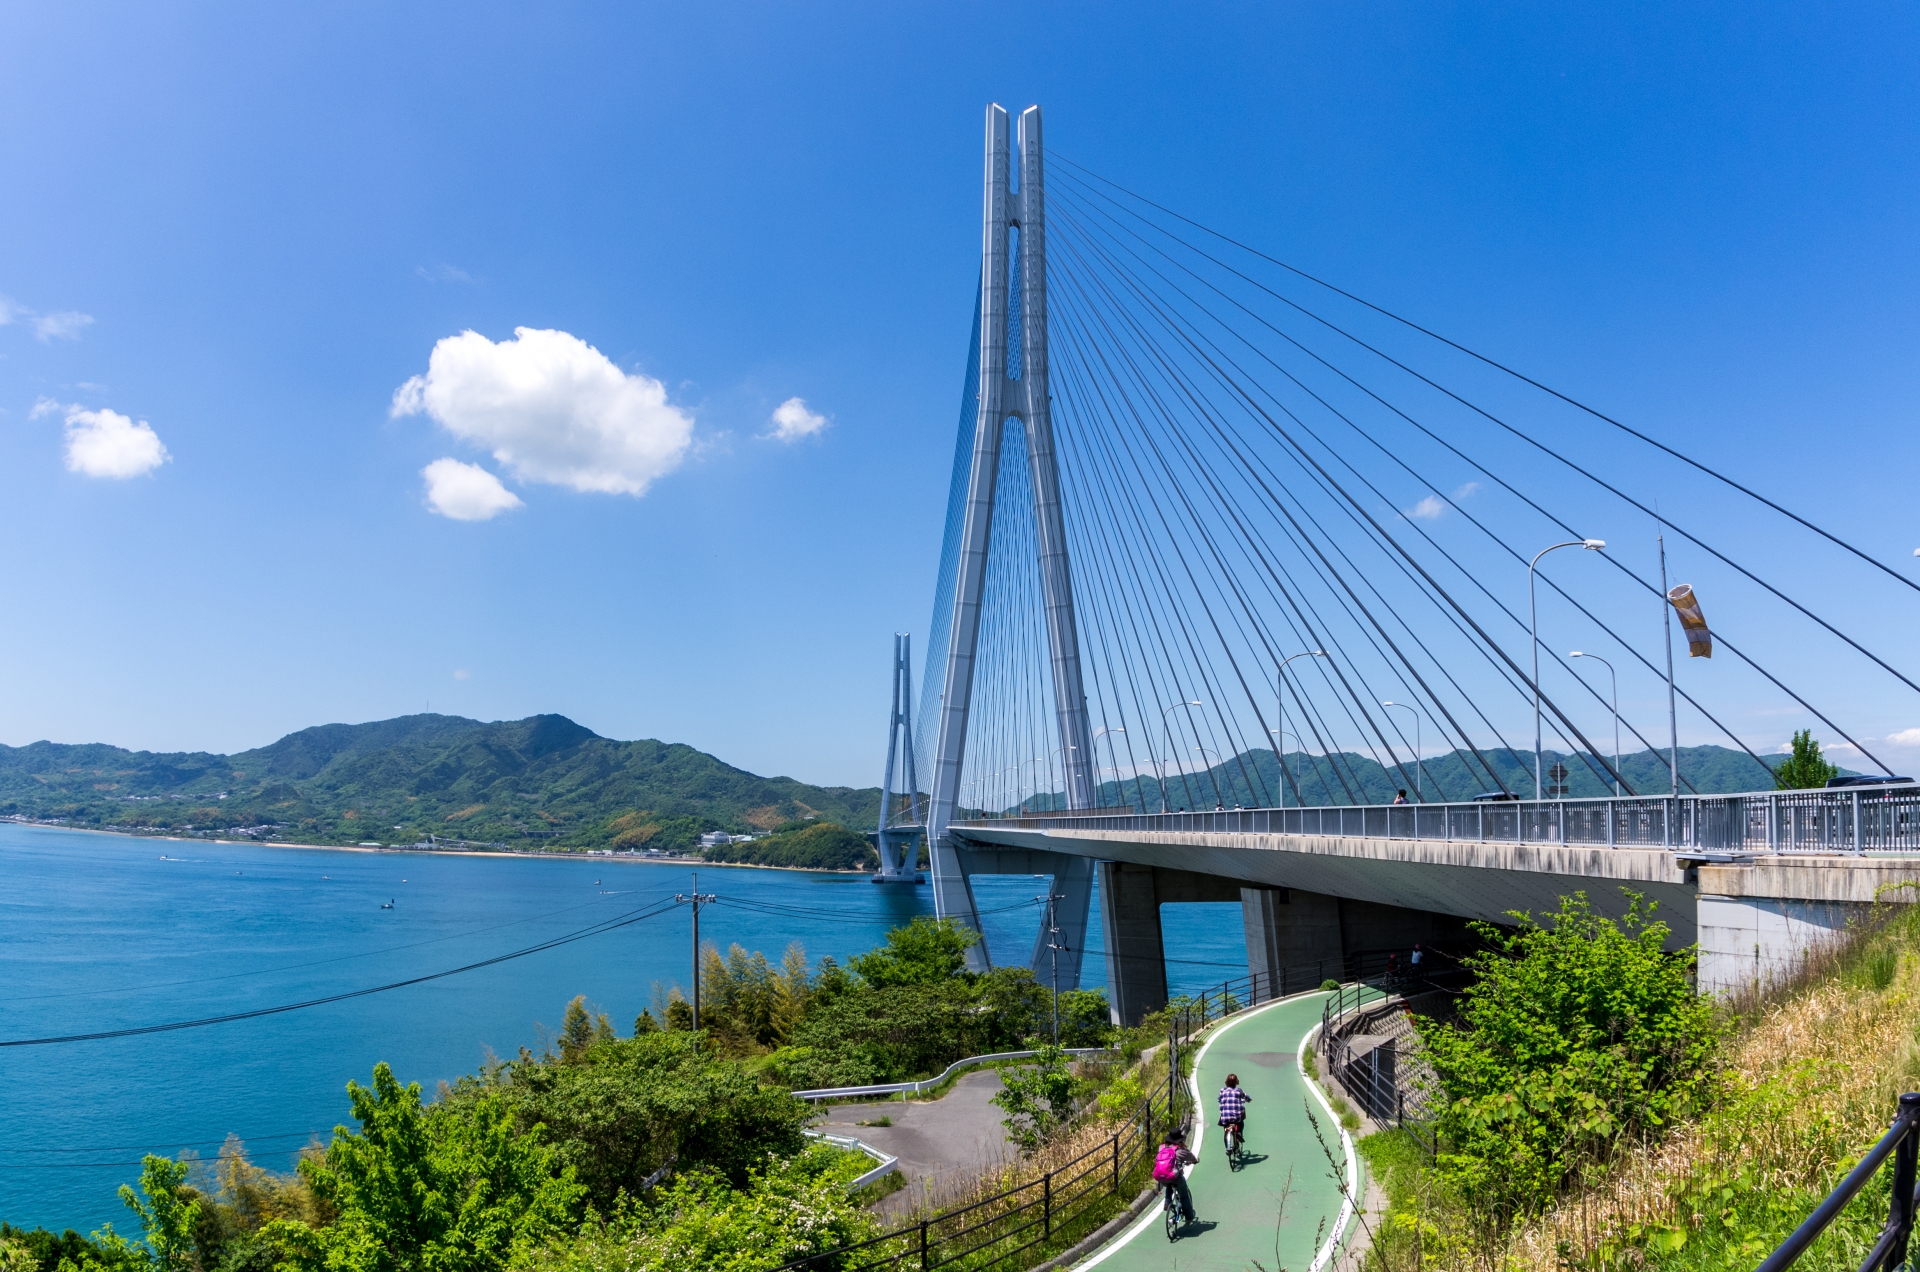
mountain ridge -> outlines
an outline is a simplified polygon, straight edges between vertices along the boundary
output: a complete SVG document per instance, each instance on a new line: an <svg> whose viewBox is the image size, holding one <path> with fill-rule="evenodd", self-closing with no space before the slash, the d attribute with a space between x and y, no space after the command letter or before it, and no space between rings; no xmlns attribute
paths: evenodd
<svg viewBox="0 0 1920 1272"><path fill-rule="evenodd" d="M324 724L296 731L264 746L229 755L205 752L137 752L101 743L0 746L0 814L102 829L214 832L323 843L410 842L429 836L514 846L686 848L708 829L742 833L815 817L862 825L878 816L878 788L825 787L747 772L685 744L607 739L559 714L489 722L425 713L359 724Z"/></svg>

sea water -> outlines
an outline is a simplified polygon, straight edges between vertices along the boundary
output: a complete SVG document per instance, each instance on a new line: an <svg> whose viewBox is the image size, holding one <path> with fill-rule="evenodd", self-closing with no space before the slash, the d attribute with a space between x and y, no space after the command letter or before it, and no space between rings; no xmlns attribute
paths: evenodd
<svg viewBox="0 0 1920 1272"><path fill-rule="evenodd" d="M451 969L550 940L695 889L690 863L315 849L129 837L0 824L0 1042L123 1029L280 1006ZM572 997L582 995L627 1034L637 1014L690 976L690 913L679 905L658 916L520 959L349 1001L182 1031L52 1045L0 1047L0 1219L25 1227L136 1230L114 1190L138 1178L141 1153L214 1155L228 1133L240 1135L257 1164L286 1170L299 1147L351 1120L345 1086L383 1060L430 1098L439 1083L552 1038ZM882 942L888 929L932 910L930 887L875 886L866 875L698 865L698 889L719 899L701 910L701 942L763 951L774 962L796 941L813 964L826 955L841 962ZM1171 990L1194 993L1246 969L1238 905L1167 906L1164 921ZM976 877L976 899L995 961L1022 965L1030 955L1042 916L1045 878ZM1087 988L1105 984L1097 895L1082 978Z"/></svg>

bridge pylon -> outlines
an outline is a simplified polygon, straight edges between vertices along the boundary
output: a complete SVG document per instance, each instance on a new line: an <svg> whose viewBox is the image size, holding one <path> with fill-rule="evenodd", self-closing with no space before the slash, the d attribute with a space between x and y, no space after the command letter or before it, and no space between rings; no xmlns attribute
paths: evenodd
<svg viewBox="0 0 1920 1272"><path fill-rule="evenodd" d="M979 929L970 881L969 854L948 835L960 790L1003 436L1010 421L1020 422L1031 479L1039 575L1067 807L1086 810L1095 806L1096 780L1050 409L1047 334L1045 181L1040 108L1032 105L1020 115L1016 137L1007 111L996 103L987 109L977 405L966 489L954 493L964 504L937 723L927 829L937 913ZM1059 962L1061 988L1077 988L1093 882L1093 862L1061 854L1052 864L1060 941L1066 948ZM1051 973L1053 952L1043 930L1033 952L1032 967ZM972 967L982 971L991 963L984 939L972 952ZM1019 314L1010 339L1010 312Z"/></svg>
<svg viewBox="0 0 1920 1272"><path fill-rule="evenodd" d="M921 793L918 785L912 727L911 638L908 633L896 633L894 639L891 707L887 761L882 785L877 833L872 837L879 857L879 869L873 877L875 883L921 883L917 867L917 845L925 830ZM902 784L896 789L896 775ZM904 794L904 807L899 801Z"/></svg>

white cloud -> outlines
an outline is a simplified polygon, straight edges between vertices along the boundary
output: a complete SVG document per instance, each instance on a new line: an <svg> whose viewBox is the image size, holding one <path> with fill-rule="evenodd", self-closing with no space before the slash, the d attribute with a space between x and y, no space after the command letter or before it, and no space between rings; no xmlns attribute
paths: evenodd
<svg viewBox="0 0 1920 1272"><path fill-rule="evenodd" d="M430 357L428 374L411 378L393 394L393 416L425 413L461 439L485 447L520 479L567 486L579 491L642 495L653 481L677 468L691 445L692 416L667 403L664 384L647 376L625 373L593 347L566 332L519 327L513 340L496 343L473 331L438 341Z"/></svg>
<svg viewBox="0 0 1920 1272"><path fill-rule="evenodd" d="M818 434L830 423L826 416L810 411L801 397L793 397L778 405L768 420L773 429L767 436L779 441L789 443Z"/></svg>
<svg viewBox="0 0 1920 1272"><path fill-rule="evenodd" d="M1906 747L1911 746L1920 747L1920 728L1910 728L1895 732L1887 736L1884 740L1892 745Z"/></svg>
<svg viewBox="0 0 1920 1272"><path fill-rule="evenodd" d="M50 398L40 397L36 401L29 414L29 419L37 419L49 414L59 413L63 408L60 403Z"/></svg>
<svg viewBox="0 0 1920 1272"><path fill-rule="evenodd" d="M90 315L76 311L65 311L53 313L40 313L4 295L0 295L0 327L23 321L31 325L37 337L44 343L57 338L78 338L80 331L95 321Z"/></svg>
<svg viewBox="0 0 1920 1272"><path fill-rule="evenodd" d="M465 669L456 669L452 674L455 681L464 681L469 679L470 675L469 671Z"/></svg>
<svg viewBox="0 0 1920 1272"><path fill-rule="evenodd" d="M1405 512L1408 517L1432 520L1443 515L1447 507L1446 503L1436 495L1428 495Z"/></svg>
<svg viewBox="0 0 1920 1272"><path fill-rule="evenodd" d="M1403 517L1430 520L1436 520L1445 514L1450 505L1471 496L1481 488L1478 482L1469 481L1455 489L1449 499L1442 499L1438 494L1429 494L1403 513Z"/></svg>
<svg viewBox="0 0 1920 1272"><path fill-rule="evenodd" d="M88 411L76 405L65 407L66 468L97 478L126 479L150 472L172 457L147 421L135 422L129 417L107 409ZM48 414L48 408L60 409L44 398L34 407L33 415Z"/></svg>
<svg viewBox="0 0 1920 1272"><path fill-rule="evenodd" d="M57 313L34 315L32 321L36 336L44 343L57 338L77 338L82 329L94 322L92 316L76 311L66 311Z"/></svg>
<svg viewBox="0 0 1920 1272"><path fill-rule="evenodd" d="M485 521L503 512L523 507L523 501L506 489L495 475L481 467L448 457L431 462L420 472L426 482L426 498L431 511L451 519L465 521Z"/></svg>

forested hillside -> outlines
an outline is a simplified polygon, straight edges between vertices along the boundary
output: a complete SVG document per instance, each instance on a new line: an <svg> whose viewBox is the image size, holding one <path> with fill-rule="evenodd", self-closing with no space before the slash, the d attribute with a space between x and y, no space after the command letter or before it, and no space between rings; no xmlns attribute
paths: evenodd
<svg viewBox="0 0 1920 1272"><path fill-rule="evenodd" d="M424 714L365 724L317 726L238 755L134 752L101 744L0 746L0 813L99 828L250 831L257 837L320 843L410 843L430 835L475 842L570 848L686 848L709 829L745 833L818 817L861 827L875 820L878 789L831 788L750 774L688 746L651 741L611 741L558 714L489 724L458 717Z"/></svg>

